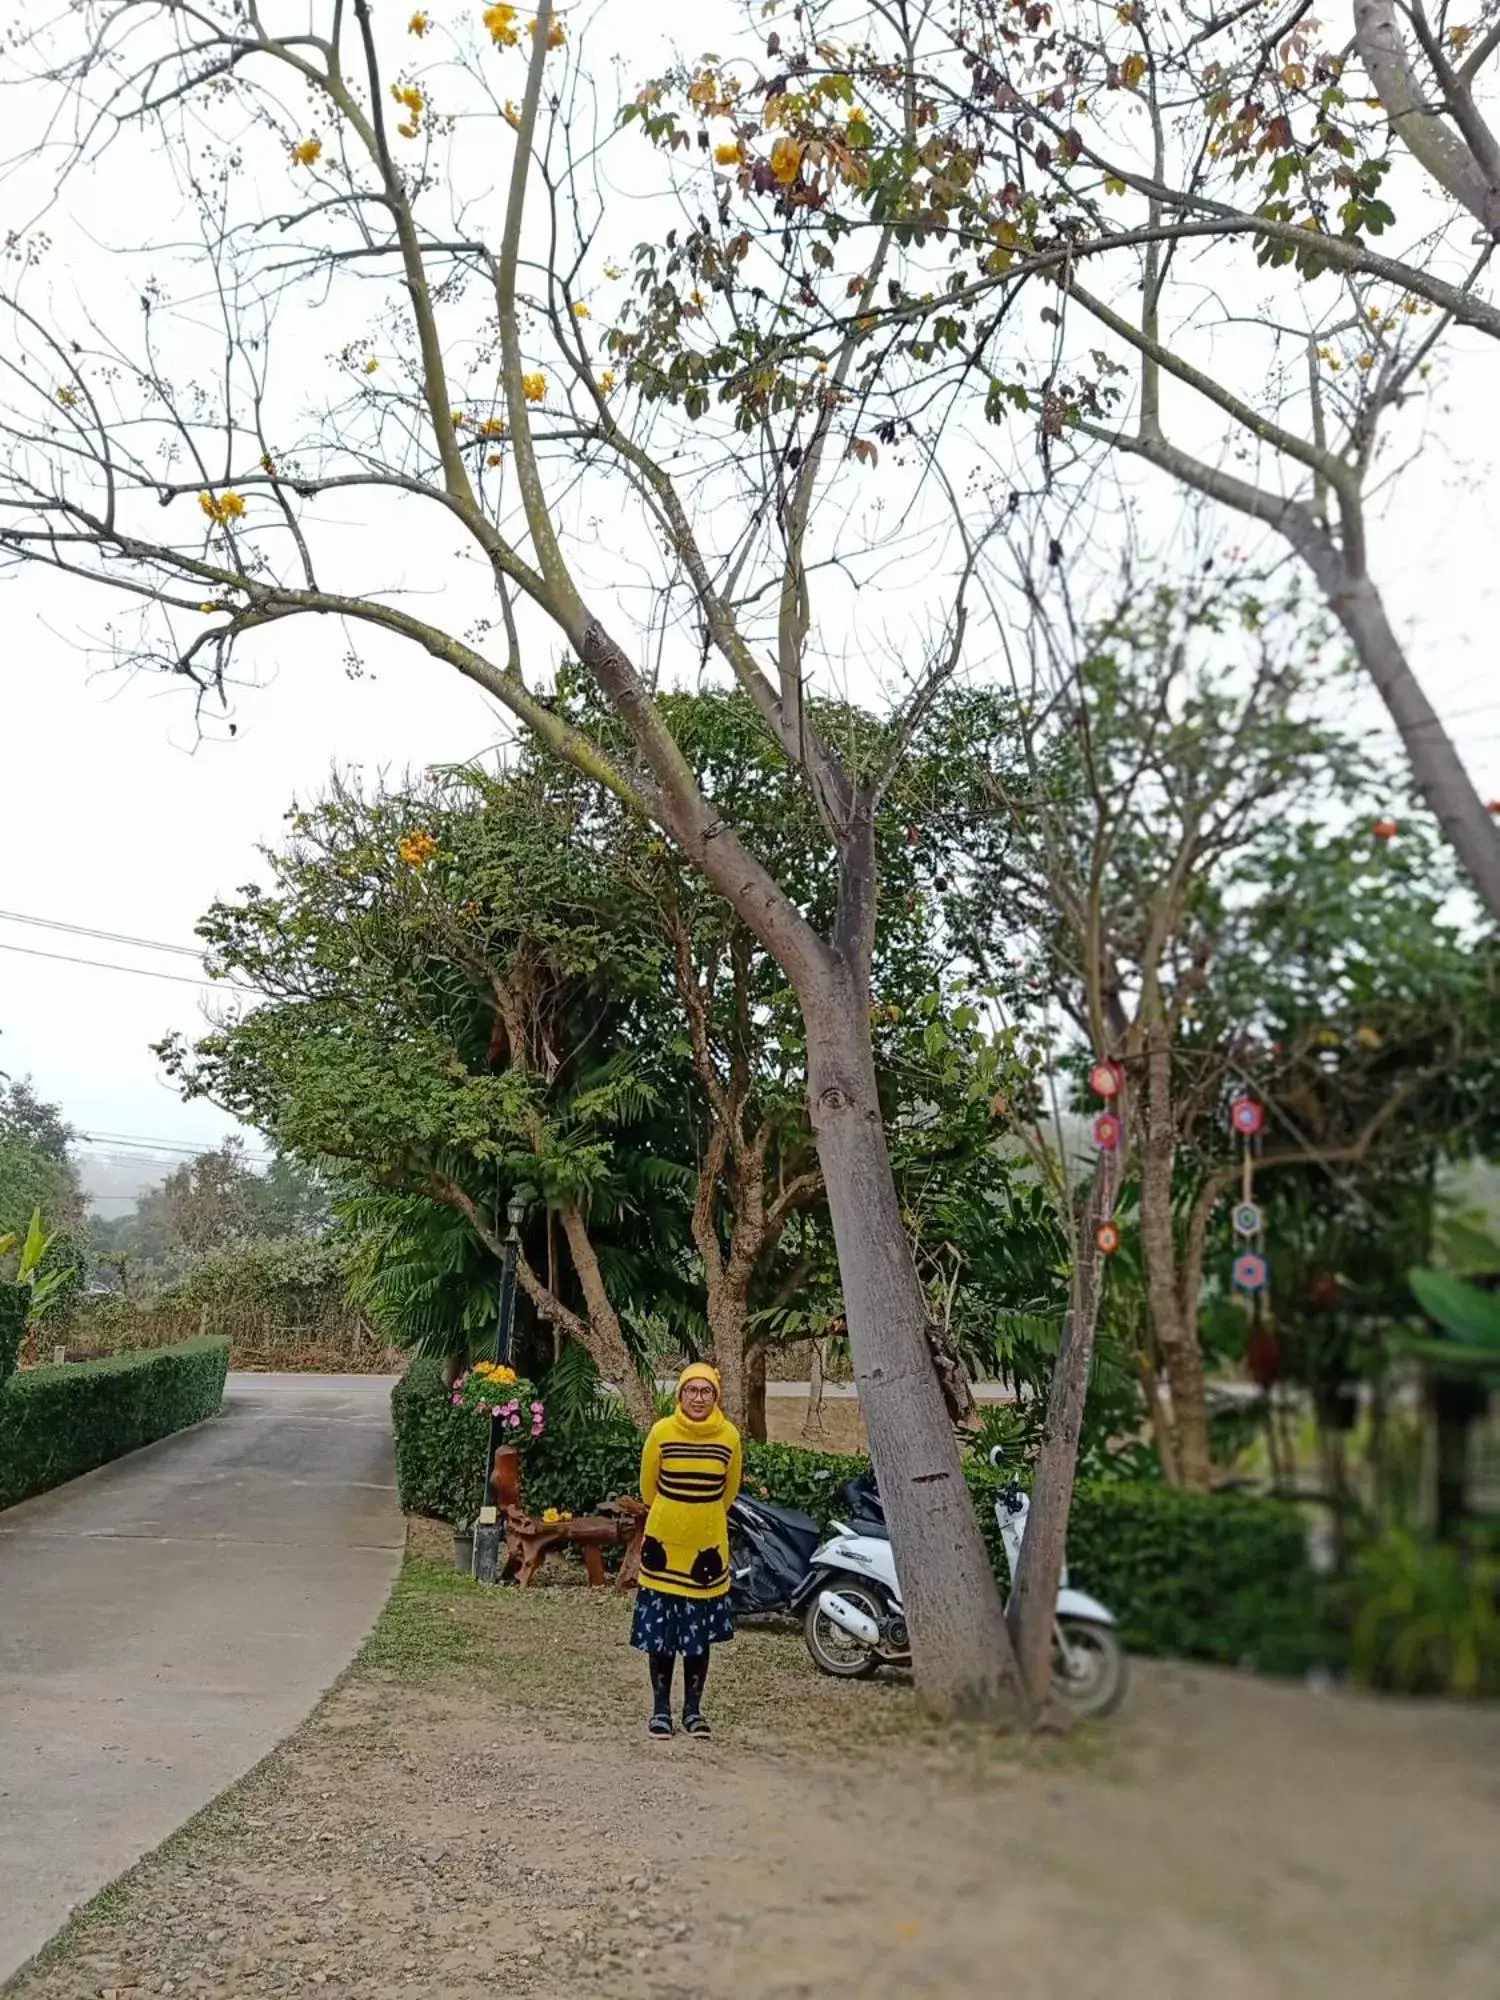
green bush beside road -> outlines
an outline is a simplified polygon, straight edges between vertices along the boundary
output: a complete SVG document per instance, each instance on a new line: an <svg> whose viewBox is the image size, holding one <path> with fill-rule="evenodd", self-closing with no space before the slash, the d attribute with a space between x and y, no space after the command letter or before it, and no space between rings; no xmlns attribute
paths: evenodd
<svg viewBox="0 0 1500 2000"><path fill-rule="evenodd" d="M1068 1532L1071 1580L1116 1613L1125 1645L1135 1652L1255 1666L1264 1671L1293 1674L1340 1663L1345 1645L1331 1615L1329 1590L1308 1566L1302 1517L1286 1503L1244 1495L1190 1493L1147 1482L1085 1484L1076 1494ZM405 1511L469 1522L477 1510L489 1424L472 1413L453 1408L437 1362L418 1359L392 1392L399 1491ZM637 1487L641 1436L624 1411L606 1410L583 1423L554 1426L522 1447L524 1494L532 1510L555 1506L581 1512ZM865 1458L746 1442L746 1489L826 1522L837 1487L869 1466ZM1001 1477L982 1462L970 1462L965 1472L999 1580L1009 1586L993 1508Z"/></svg>
<svg viewBox="0 0 1500 2000"><path fill-rule="evenodd" d="M0 1508L7 1507L215 1414L221 1404L231 1345L227 1339L193 1339L169 1348L68 1365L26 1370L13 1376L0 1393Z"/></svg>
<svg viewBox="0 0 1500 2000"><path fill-rule="evenodd" d="M24 1336L31 1296L29 1286L0 1282L0 1390L2 1390L14 1371L20 1346Z"/></svg>

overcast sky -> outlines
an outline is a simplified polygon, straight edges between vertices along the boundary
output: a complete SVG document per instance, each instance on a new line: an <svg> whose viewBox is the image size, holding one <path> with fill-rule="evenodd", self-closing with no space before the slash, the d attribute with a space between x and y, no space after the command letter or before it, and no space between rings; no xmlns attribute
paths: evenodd
<svg viewBox="0 0 1500 2000"><path fill-rule="evenodd" d="M231 1126L212 1106L180 1103L149 1050L165 1032L199 1028L212 997L194 985L190 958L14 921L16 915L184 947L207 904L255 875L257 843L275 839L291 798L317 791L334 763L395 771L469 757L502 739L505 726L477 691L406 652L372 650L373 673L350 681L329 631L288 632L255 649L266 684L237 700L235 738L201 739L183 694L161 682L91 670L87 644L101 635L105 610L39 573L9 581L0 593L6 754L0 800L0 1071L26 1075L82 1129L98 1138L212 1143ZM1432 421L1432 437L1378 525L1372 567L1433 699L1449 722L1482 787L1500 794L1500 679L1495 666L1500 517L1493 490L1500 435L1495 349L1488 344L1460 363ZM660 3L646 15L632 8L634 75L658 66L670 37L692 45L703 31L704 7ZM105 253L57 221L63 250L85 264ZM376 554L399 573L401 544L388 535ZM1387 727L1373 696L1364 711L1371 732ZM663 37L653 50L638 27L645 17ZM634 215L621 233L642 233Z"/></svg>

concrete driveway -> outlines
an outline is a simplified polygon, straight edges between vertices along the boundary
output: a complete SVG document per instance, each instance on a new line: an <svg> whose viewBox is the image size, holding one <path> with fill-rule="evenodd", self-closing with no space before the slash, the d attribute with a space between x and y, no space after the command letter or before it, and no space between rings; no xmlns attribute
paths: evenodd
<svg viewBox="0 0 1500 2000"><path fill-rule="evenodd" d="M231 1374L222 1416L0 1514L0 1982L35 1952L71 1912L250 1768L301 1721L355 1653L384 1603L400 1563L404 1527L396 1499L387 1378Z"/></svg>

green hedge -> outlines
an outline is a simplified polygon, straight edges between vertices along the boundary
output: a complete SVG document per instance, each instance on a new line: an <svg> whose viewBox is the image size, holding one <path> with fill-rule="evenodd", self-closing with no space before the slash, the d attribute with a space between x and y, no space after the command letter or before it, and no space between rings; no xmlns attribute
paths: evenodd
<svg viewBox="0 0 1500 2000"><path fill-rule="evenodd" d="M21 1343L24 1337L31 1295L29 1288L23 1285L0 1282L0 1391L14 1372Z"/></svg>
<svg viewBox="0 0 1500 2000"><path fill-rule="evenodd" d="M1285 1503L1241 1495L1184 1493L1152 1482L1083 1485L1075 1497L1067 1541L1071 1580L1115 1611L1126 1647L1137 1652L1255 1666L1267 1672L1292 1673L1339 1664L1344 1648L1330 1612L1330 1592L1308 1567L1302 1518ZM488 1422L451 1406L437 1363L418 1359L393 1391L398 1483L404 1509L449 1520L471 1519L477 1506ZM641 1435L622 1410L571 1430L557 1425L523 1448L523 1482L527 1505L587 1511L605 1499L637 1489ZM746 1487L826 1522L834 1490L869 1464L866 1459L787 1446L746 1443ZM970 1462L965 1472L998 1578L1009 1583L993 1509L1001 1477L981 1462Z"/></svg>
<svg viewBox="0 0 1500 2000"><path fill-rule="evenodd" d="M76 1364L27 1370L15 1375L0 1393L0 1508L7 1507L215 1414L220 1408L231 1348L227 1339L192 1339L173 1347Z"/></svg>

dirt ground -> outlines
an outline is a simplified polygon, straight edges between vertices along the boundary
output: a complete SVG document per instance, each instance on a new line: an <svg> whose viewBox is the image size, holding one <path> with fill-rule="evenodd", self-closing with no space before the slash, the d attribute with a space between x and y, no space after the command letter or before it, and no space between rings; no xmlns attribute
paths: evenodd
<svg viewBox="0 0 1500 2000"><path fill-rule="evenodd" d="M713 1742L645 1737L642 1664L625 1647L629 1605L567 1584L524 1594L483 1592L442 1565L445 1538L422 1529L390 1607L360 1663L307 1726L266 1764L101 1899L7 1989L4 2000L83 2000L83 1996L326 1994L372 2000L475 2000L496 1992L547 2000L933 2000L998 1992L1013 2000L1487 2000L1500 1993L1500 1712L1322 1694L1213 1671L1138 1663L1124 1713L1109 1724L1038 1744L923 1725L905 1685L837 1684L814 1675L796 1635L746 1631L713 1662Z"/></svg>

